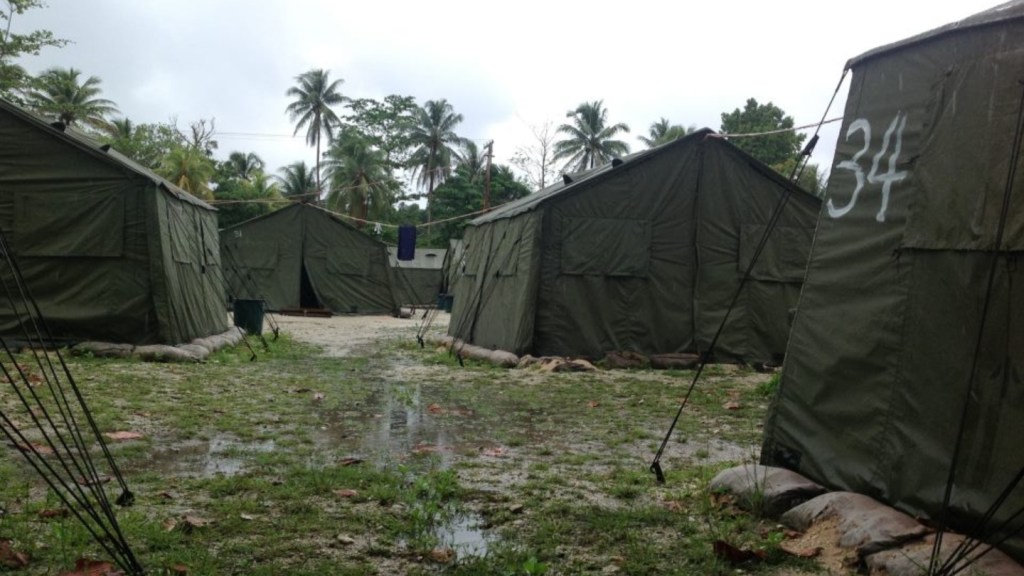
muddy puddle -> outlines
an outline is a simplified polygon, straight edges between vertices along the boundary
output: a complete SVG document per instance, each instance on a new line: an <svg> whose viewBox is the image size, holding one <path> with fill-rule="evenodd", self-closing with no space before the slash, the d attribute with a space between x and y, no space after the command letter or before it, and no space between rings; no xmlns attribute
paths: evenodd
<svg viewBox="0 0 1024 576"><path fill-rule="evenodd" d="M218 435L206 440L192 440L179 443L172 447L155 451L147 467L153 471L162 472L170 475L208 477L217 475L234 476L244 471L258 455L273 452L277 447L275 440L247 442L230 435Z"/></svg>

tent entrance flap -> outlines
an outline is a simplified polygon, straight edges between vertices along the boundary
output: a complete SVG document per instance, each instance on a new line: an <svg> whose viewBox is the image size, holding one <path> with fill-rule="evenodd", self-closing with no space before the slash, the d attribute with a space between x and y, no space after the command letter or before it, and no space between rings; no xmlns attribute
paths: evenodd
<svg viewBox="0 0 1024 576"><path fill-rule="evenodd" d="M324 307L317 294L311 281L304 262L301 267L300 282L300 308L307 309L320 309Z"/></svg>

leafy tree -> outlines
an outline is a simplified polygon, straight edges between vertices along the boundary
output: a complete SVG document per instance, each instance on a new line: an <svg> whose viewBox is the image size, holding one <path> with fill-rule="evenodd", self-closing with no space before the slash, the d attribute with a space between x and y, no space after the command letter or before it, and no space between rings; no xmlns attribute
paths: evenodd
<svg viewBox="0 0 1024 576"><path fill-rule="evenodd" d="M286 166L280 169L278 179L281 194L286 198L307 201L318 195L318 185L312 168L307 166L303 160Z"/></svg>
<svg viewBox="0 0 1024 576"><path fill-rule="evenodd" d="M307 128L306 139L308 145L316 147L315 183L317 195L322 190L320 177L321 149L321 140L324 135L329 143L333 140L335 128L340 125L340 120L331 107L344 104L348 99L338 91L344 80L340 79L330 82L328 70L314 69L295 77L298 85L288 89L286 95L295 99L286 109L292 121L296 122L295 135L302 129Z"/></svg>
<svg viewBox="0 0 1024 576"><path fill-rule="evenodd" d="M543 189L554 180L557 175L553 154L554 136L551 131L551 122L538 126L530 126L534 141L529 145L518 147L512 157L510 163L524 173L527 181L535 190Z"/></svg>
<svg viewBox="0 0 1024 576"><path fill-rule="evenodd" d="M174 147L164 158L158 170L159 174L187 192L204 200L213 200L214 196L210 185L216 171L213 160L206 155L202 149L187 145Z"/></svg>
<svg viewBox="0 0 1024 576"><path fill-rule="evenodd" d="M812 163L808 163L799 174L796 182L803 189L819 197L823 197L827 186L827 177L821 170L819 165ZM797 157L795 156L780 164L771 167L788 178L792 173L797 161Z"/></svg>
<svg viewBox="0 0 1024 576"><path fill-rule="evenodd" d="M463 167L459 167L449 179L435 190L435 214L440 221L478 211L482 208L484 189L483 178L475 178ZM503 165L493 165L491 173L491 203L496 206L530 194L530 189L517 179L510 167ZM461 238L464 229L470 218L463 218L434 225L435 233L428 239L428 243L437 247L447 247L450 238Z"/></svg>
<svg viewBox="0 0 1024 576"><path fill-rule="evenodd" d="M443 183L450 174L453 161L460 158L456 148L466 141L453 131L463 121L463 116L454 112L453 107L445 99L435 101L427 101L418 112L417 121L410 133L410 144L415 148L409 159L408 164L421 187L427 187L427 223L431 223L431 199L436 185Z"/></svg>
<svg viewBox="0 0 1024 576"><path fill-rule="evenodd" d="M730 113L722 113L721 133L728 134L758 133L778 130L788 130L794 127L794 120L781 109L770 102L766 104L760 104L753 98L749 98L742 110L738 108ZM779 166L792 159L799 153L806 136L792 131L786 131L781 133L751 138L737 138L729 140L735 145L769 166Z"/></svg>
<svg viewBox="0 0 1024 576"><path fill-rule="evenodd" d="M373 146L384 153L385 158L392 170L404 167L408 160L412 145L410 139L410 134L417 121L419 110L414 98L410 96L388 95L381 101L368 98L353 99L349 103L350 114L345 117Z"/></svg>
<svg viewBox="0 0 1024 576"><path fill-rule="evenodd" d="M95 76L88 77L84 82L80 82L81 71L71 68L50 68L42 73L34 83L34 88L27 93L29 105L44 117L48 117L70 126L82 123L102 130L107 124L106 116L117 112L116 106L112 101L98 97L102 91L99 87L101 80Z"/></svg>
<svg viewBox="0 0 1024 576"><path fill-rule="evenodd" d="M142 165L155 170L159 168L164 157L174 149L185 145L186 141L183 136L172 124L134 124L129 118L114 119L100 136L100 140L109 145L122 154Z"/></svg>
<svg viewBox="0 0 1024 576"><path fill-rule="evenodd" d="M36 30L23 34L13 33L12 28L15 17L35 8L42 8L46 5L40 0L6 0L6 10L0 8L0 96L7 99L19 101L18 93L28 88L30 77L22 67L13 61L24 55L38 55L44 47L63 47L69 42L64 39L56 38L50 30Z"/></svg>
<svg viewBox="0 0 1024 576"><path fill-rule="evenodd" d="M347 213L352 217L364 220L372 217L379 220L390 208L392 203L392 194L394 179L384 153L373 146L370 139L351 128L345 131L344 136L336 140L328 152L327 169L330 185L326 205L333 210Z"/></svg>
<svg viewBox="0 0 1024 576"><path fill-rule="evenodd" d="M645 144L649 149L675 140L687 135L695 131L696 127L693 126L687 127L677 124L671 124L668 119L662 117L657 121L652 123L648 130L648 136L640 136L639 140Z"/></svg>
<svg viewBox="0 0 1024 576"><path fill-rule="evenodd" d="M611 161L613 157L629 154L629 147L626 142L614 139L620 133L629 132L629 127L625 122L607 126L607 111L603 106L603 101L582 102L577 108L568 112L566 116L572 119L571 123L560 125L556 131L567 136L565 139L557 141L554 146L554 161L566 160L563 171L576 172L590 169Z"/></svg>
<svg viewBox="0 0 1024 576"><path fill-rule="evenodd" d="M277 185L273 180L259 169L252 171L246 179L235 175L227 175L234 172L234 167L224 166L231 161L221 164L214 194L218 210L218 224L222 228L269 213L282 198Z"/></svg>

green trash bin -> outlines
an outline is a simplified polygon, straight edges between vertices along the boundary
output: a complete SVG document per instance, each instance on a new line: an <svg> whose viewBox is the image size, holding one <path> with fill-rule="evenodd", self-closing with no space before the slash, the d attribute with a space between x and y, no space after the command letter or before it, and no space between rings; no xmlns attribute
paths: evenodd
<svg viewBox="0 0 1024 576"><path fill-rule="evenodd" d="M236 299L233 303L233 309L234 325L243 329L248 334L258 335L262 333L264 317L264 300L240 299Z"/></svg>

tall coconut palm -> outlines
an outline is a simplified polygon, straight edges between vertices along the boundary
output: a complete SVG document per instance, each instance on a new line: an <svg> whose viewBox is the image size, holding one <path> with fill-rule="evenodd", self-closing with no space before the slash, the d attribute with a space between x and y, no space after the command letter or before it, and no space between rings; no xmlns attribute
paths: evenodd
<svg viewBox="0 0 1024 576"><path fill-rule="evenodd" d="M649 148L670 142L687 135L695 131L695 126L687 127L677 124L673 124L667 119L663 117L657 121L652 123L648 130L648 136L640 136L639 140Z"/></svg>
<svg viewBox="0 0 1024 576"><path fill-rule="evenodd" d="M158 170L159 174L190 194L205 200L213 200L213 195L210 184L215 172L214 162L199 149L191 146L180 146L173 149L164 157Z"/></svg>
<svg viewBox="0 0 1024 576"><path fill-rule="evenodd" d="M340 126L340 120L331 107L343 104L349 100L338 91L344 80L340 79L330 82L328 70L314 69L295 77L298 85L288 89L286 95L295 99L285 110L297 125L293 134L297 134L302 128L306 128L306 140L308 145L316 147L316 190L318 195L321 191L320 170L322 136L326 136L328 144L333 140L335 127Z"/></svg>
<svg viewBox="0 0 1024 576"><path fill-rule="evenodd" d="M559 125L557 133L564 134L568 137L554 144L554 160L567 160L563 171L572 172L587 170L608 162L614 157L629 154L629 147L626 142L614 139L616 135L629 131L629 125L622 123L607 126L607 111L603 106L603 100L581 103L577 108L568 112L566 116L572 119L571 123Z"/></svg>
<svg viewBox="0 0 1024 576"><path fill-rule="evenodd" d="M385 153L373 147L366 138L353 131L347 131L345 135L334 143L327 154L327 172L329 177L330 187L326 203L332 210L343 211L356 218L366 221L372 210L379 214L391 204L391 185L393 181Z"/></svg>
<svg viewBox="0 0 1024 576"><path fill-rule="evenodd" d="M235 151L229 154L228 160L224 162L224 168L232 175L247 181L254 175L264 169L265 163L259 156L252 152L247 153Z"/></svg>
<svg viewBox="0 0 1024 576"><path fill-rule="evenodd" d="M409 140L414 149L408 164L421 187L427 187L427 224L431 222L430 202L435 186L440 184L450 175L453 161L461 158L457 148L467 140L457 135L454 130L463 121L463 116L454 112L453 106L444 99L434 101L427 101L417 114L416 124L411 129Z"/></svg>
<svg viewBox="0 0 1024 576"><path fill-rule="evenodd" d="M318 184L314 176L313 169L307 166L304 161L299 161L286 166L280 169L278 178L281 194L286 197L306 200L310 197L318 194Z"/></svg>
<svg viewBox="0 0 1024 576"><path fill-rule="evenodd" d="M102 91L99 86L101 80L95 76L88 77L84 82L80 82L81 71L71 68L50 68L42 73L34 82L34 88L27 93L28 105L42 115L60 122L67 126L85 124L101 130L107 126L106 116L117 113L117 108L114 102L98 97Z"/></svg>

